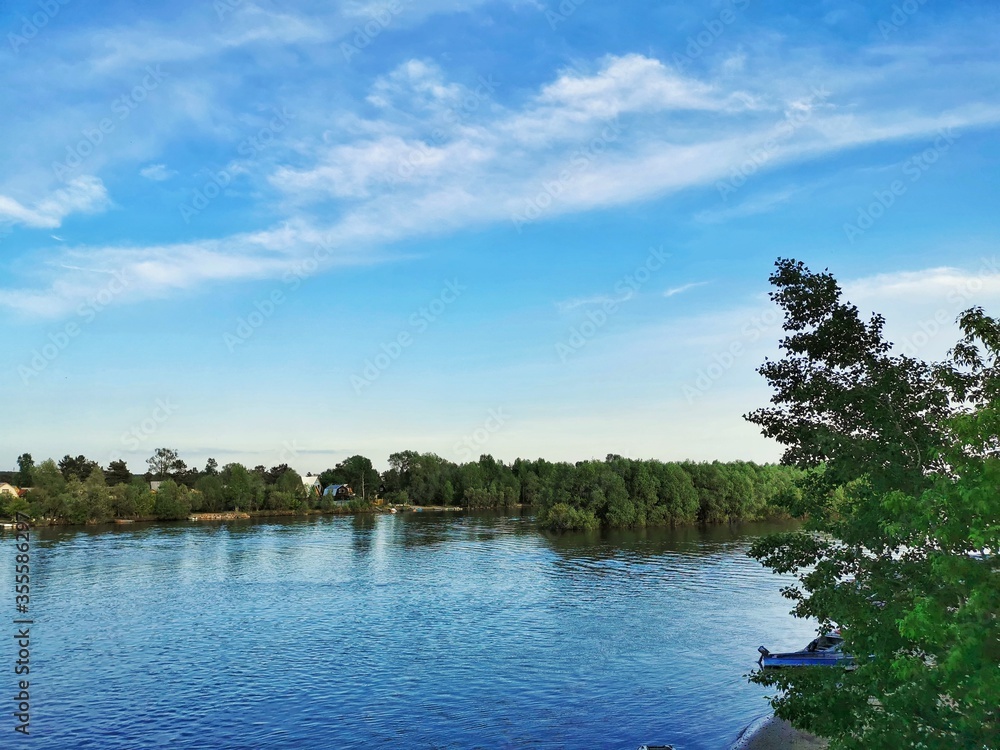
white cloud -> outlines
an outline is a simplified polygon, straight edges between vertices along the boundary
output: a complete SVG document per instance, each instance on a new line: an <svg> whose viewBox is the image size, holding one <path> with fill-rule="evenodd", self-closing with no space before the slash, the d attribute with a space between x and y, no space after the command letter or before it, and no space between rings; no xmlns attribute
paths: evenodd
<svg viewBox="0 0 1000 750"><path fill-rule="evenodd" d="M40 289L7 289L0 299L0 305L34 316L53 317L68 315L93 298L105 287L112 276L123 282L113 296L116 303L162 297L175 291L195 288L207 282L275 278L291 279L308 277L318 269L371 263L376 257L355 246L339 244L336 237L324 234L311 227L288 225L275 230L240 234L221 240L208 240L152 246L75 247L62 252L38 273L50 279L48 287Z"/></svg>
<svg viewBox="0 0 1000 750"><path fill-rule="evenodd" d="M439 69L421 62L408 63L376 83L376 99L384 111L379 121L356 121L362 136L335 144L316 144L313 165L277 169L271 180L291 206L308 207L340 198L352 201L341 225L386 240L499 221L523 222L631 202L719 180L771 142L759 171L866 143L925 136L946 125L969 126L1000 121L1000 107L978 107L917 116L912 112L848 113L811 95L804 87L763 107L764 96L740 96L739 89L725 90L673 71L661 62L637 55L606 58L594 74L565 72L519 108L481 107L475 112L458 112L443 126L437 112L427 114L428 104L455 101L460 93L441 78ZM671 117L680 109L700 110L713 119L693 125L676 126ZM732 215L764 211L791 197L789 193L747 203Z"/></svg>
<svg viewBox="0 0 1000 750"><path fill-rule="evenodd" d="M608 119L622 112L657 111L668 109L715 110L724 108L730 100L730 95L722 95L711 86L692 78L684 76L658 60L636 54L629 54L621 57L611 56L606 58L602 67L596 74L569 72L562 74L555 82L544 87L537 99L541 104L578 113L582 116Z"/></svg>
<svg viewBox="0 0 1000 750"><path fill-rule="evenodd" d="M445 82L443 71L435 63L419 60L410 60L399 66L387 75L377 78L372 87L372 93L367 97L367 101L376 106L384 108L402 102L414 108L433 108L442 104L453 106L459 102L463 91L459 85Z"/></svg>
<svg viewBox="0 0 1000 750"><path fill-rule="evenodd" d="M700 282L694 282L668 289L663 292L663 296L669 298L685 292L695 288L709 284L711 282L705 281Z"/></svg>
<svg viewBox="0 0 1000 750"><path fill-rule="evenodd" d="M82 176L70 180L65 187L56 190L48 196L35 203L34 207L29 207L10 197L0 195L0 222L25 225L29 227L53 229L60 226L64 218L73 213L94 213L104 209L110 204L107 192L101 180L92 176Z"/></svg>
<svg viewBox="0 0 1000 750"><path fill-rule="evenodd" d="M495 223L517 227L567 214L627 204L722 180L766 146L766 158L757 161L756 171L817 158L848 148L885 141L932 137L940 127L972 127L1000 122L1000 107L987 103L919 111L911 99L902 110L874 102L861 107L849 90L819 99L801 78L776 75L762 82L748 72L744 80L703 81L649 57L633 54L602 58L592 72L566 71L519 100L489 81L463 85L449 81L435 63L412 59L372 82L368 100L380 111L376 120L348 111L326 119L312 111L307 118L314 128L300 134L282 162L273 157L247 165L252 180L273 194L258 193L272 211L283 212L299 233L290 256L310 252L304 233L324 234L334 246L364 253L389 243ZM206 256L185 245L180 253L157 247L97 248L94 254L158 271L142 288L150 295L211 280L280 273L284 266L236 236L196 243ZM74 186L31 208L8 198L0 199L0 216L34 226L55 227L69 211L97 210L107 202L103 186L97 178L82 178ZM55 270L50 288L9 295L6 304L25 309L61 309L58 299L42 305L41 297L59 297L66 289ZM750 198L736 208L698 216L704 222L765 211L791 198L792 192ZM147 177L161 175L160 165L149 165Z"/></svg>
<svg viewBox="0 0 1000 750"><path fill-rule="evenodd" d="M168 169L165 164L152 164L140 170L140 175L145 178L154 181L165 181L176 175L176 171Z"/></svg>

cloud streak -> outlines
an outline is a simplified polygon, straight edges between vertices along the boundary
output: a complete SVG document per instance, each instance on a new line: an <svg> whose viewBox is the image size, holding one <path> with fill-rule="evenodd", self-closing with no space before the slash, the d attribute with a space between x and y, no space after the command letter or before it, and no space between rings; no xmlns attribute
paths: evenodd
<svg viewBox="0 0 1000 750"><path fill-rule="evenodd" d="M8 196L0 195L0 223L21 224L28 227L53 229L61 226L63 219L74 213L94 213L104 210L110 203L107 191L101 180L92 176L81 176L69 181L66 187L58 189L29 207Z"/></svg>
<svg viewBox="0 0 1000 750"><path fill-rule="evenodd" d="M1000 123L1000 106L977 102L952 107L881 104L876 96L845 88L820 103L811 102L807 83L787 72L761 84L754 76L725 71L716 78L698 78L644 54L604 56L585 69L564 70L527 95L516 97L501 90L485 93L451 80L437 64L414 58L373 79L365 104L324 118L317 115L289 149L241 165L254 187L252 197L283 218L279 226L257 232L149 246L112 244L64 249L46 269L47 281L37 288L9 287L0 297L0 305L29 314L59 314L77 304L85 289L61 267L85 256L100 266L131 269L138 281L122 301L155 297L217 281L279 276L314 251L319 237L332 249L322 267L376 259L378 250L396 242L509 223L532 206L541 206L537 220L637 203L722 180L763 145L781 136L760 170L800 163L869 144L924 138L943 127L972 128ZM0 222L55 229L69 214L102 211L111 201L100 179L83 175L31 206L0 194ZM697 215L704 223L764 212L792 198L793 189L750 200L737 207ZM287 44L313 40L294 20L285 19L272 32ZM134 43L113 46L101 65L112 66L112 57L141 56ZM171 175L163 163L145 161L144 178L162 181ZM859 85L848 69L833 78L844 86ZM799 112L800 124L790 132L785 125L789 112ZM186 48L168 49L176 56L207 54ZM889 67L883 86L898 86ZM942 77L957 72L942 61ZM680 294L688 285L664 294Z"/></svg>
<svg viewBox="0 0 1000 750"><path fill-rule="evenodd" d="M700 282L694 282L668 289L663 292L663 296L669 298L683 293L695 288L709 284L711 282L705 281Z"/></svg>

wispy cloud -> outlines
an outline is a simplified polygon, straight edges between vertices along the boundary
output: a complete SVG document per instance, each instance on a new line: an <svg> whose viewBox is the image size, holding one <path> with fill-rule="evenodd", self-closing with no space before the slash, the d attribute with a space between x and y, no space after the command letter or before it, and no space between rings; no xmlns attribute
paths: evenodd
<svg viewBox="0 0 1000 750"><path fill-rule="evenodd" d="M281 274L291 259L307 257L315 247L306 237L322 236L333 249L328 266L349 255L352 262L394 242L509 222L544 203L538 221L580 212L635 203L720 180L778 133L784 133L760 171L816 159L847 149L882 142L923 138L943 127L969 128L1000 123L1000 106L984 100L951 106L908 99L904 104L884 103L854 68L846 66L827 75L842 88L820 103L809 103L810 84L799 71L776 70L763 80L750 65L726 69L717 79L701 78L643 54L612 55L556 74L532 93L515 95L487 77L485 85L452 81L438 64L412 58L371 81L365 103L316 111L312 104L299 106L310 118L289 149L269 151L266 158L241 161L241 173L255 188L247 194L284 221L249 244L245 234L156 246L110 245L64 250L66 258L86 254L109 264L143 269L145 281L121 299L138 299L214 281ZM110 200L99 178L82 176L33 205L0 196L0 220L54 229L68 213L101 211ZM0 295L0 304L29 312L65 310L79 294L75 280L64 277L54 262L46 286L30 290L21 285ZM712 222L769 211L794 198L796 188L750 198L735 207L696 214L699 221ZM911 71L886 65L880 86L894 88L906 82ZM156 181L170 175L165 163L145 158L142 176ZM803 125L790 133L781 131L788 112L801 112L808 107ZM288 43L301 41L305 32L291 19L281 27ZM136 58L138 46L123 41L106 53ZM961 63L941 59L936 76L958 75ZM1000 75L1000 65L982 63L975 75ZM167 47L163 54L193 55L196 51ZM584 302L561 303L561 311Z"/></svg>
<svg viewBox="0 0 1000 750"><path fill-rule="evenodd" d="M683 293L695 288L709 284L711 282L705 281L694 282L668 289L663 292L663 296L669 298Z"/></svg>
<svg viewBox="0 0 1000 750"><path fill-rule="evenodd" d="M720 223L734 219L769 213L788 203L797 196L806 193L805 189L793 186L776 191L751 196L742 202L735 205L712 209L707 209L697 212L694 217L697 222L712 224Z"/></svg>
<svg viewBox="0 0 1000 750"><path fill-rule="evenodd" d="M66 187L58 189L29 207L8 196L0 195L0 223L21 224L30 227L51 229L59 227L65 217L73 213L94 213L105 209L110 203L106 189L101 180L92 176L82 176L69 181Z"/></svg>
<svg viewBox="0 0 1000 750"><path fill-rule="evenodd" d="M152 164L140 170L140 175L145 178L154 181L165 181L176 175L176 171L169 169L163 164Z"/></svg>
<svg viewBox="0 0 1000 750"><path fill-rule="evenodd" d="M570 313L582 307L598 307L612 305L618 305L630 300L635 296L634 290L627 290L621 295L617 297L609 295L596 295L588 297L575 298L563 301L556 302L556 306L559 313L563 315Z"/></svg>

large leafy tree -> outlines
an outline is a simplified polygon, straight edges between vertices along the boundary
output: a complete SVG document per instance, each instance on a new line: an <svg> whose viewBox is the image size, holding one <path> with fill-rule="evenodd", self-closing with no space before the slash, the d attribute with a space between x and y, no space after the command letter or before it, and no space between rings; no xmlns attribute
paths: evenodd
<svg viewBox="0 0 1000 750"><path fill-rule="evenodd" d="M30 453L25 453L17 457L18 468L19 468L16 478L17 486L24 487L29 487L32 483L32 472L34 468L34 462Z"/></svg>
<svg viewBox="0 0 1000 750"><path fill-rule="evenodd" d="M154 453L147 461L149 468L149 472L152 477L159 480L164 480L174 477L187 471L186 463L180 459L177 449L161 448L157 448Z"/></svg>
<svg viewBox="0 0 1000 750"><path fill-rule="evenodd" d="M124 460L119 459L110 462L107 473L104 475L108 486L112 486L128 484L132 481L132 474Z"/></svg>
<svg viewBox="0 0 1000 750"><path fill-rule="evenodd" d="M856 307L842 300L841 290L831 273L815 273L793 260L779 260L771 281L776 288L770 295L784 310L783 357L759 368L774 390L772 405L747 416L786 447L784 461L809 470L796 493L787 494L792 511L808 519L803 532L772 536L755 544L750 553L776 572L796 574L799 583L782 590L795 604L793 614L842 626L848 651L859 656L857 668L849 671L821 668L757 672L750 679L782 690L772 701L778 715L831 739L831 750L872 748L981 749L1000 747L1000 562L1000 372L1000 324L975 307L958 319L963 336L948 362L931 364L895 353L883 336L883 319L877 315L863 321Z"/></svg>
<svg viewBox="0 0 1000 750"><path fill-rule="evenodd" d="M255 471L250 471L240 463L232 463L224 466L220 474L224 489L224 495L228 504L237 510L242 510L252 511L260 508L264 495L265 486L262 477Z"/></svg>
<svg viewBox="0 0 1000 750"><path fill-rule="evenodd" d="M85 481L95 469L99 469L98 463L81 455L74 457L67 454L59 462L58 466L64 478L68 481L74 478Z"/></svg>

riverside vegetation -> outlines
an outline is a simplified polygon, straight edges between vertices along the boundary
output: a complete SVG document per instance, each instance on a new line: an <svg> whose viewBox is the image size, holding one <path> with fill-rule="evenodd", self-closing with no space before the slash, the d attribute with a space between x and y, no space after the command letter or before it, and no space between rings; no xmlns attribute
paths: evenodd
<svg viewBox="0 0 1000 750"><path fill-rule="evenodd" d="M785 494L791 514L807 519L803 530L757 540L749 553L775 572L796 575L799 583L782 589L798 617L817 619L821 629L840 624L848 652L860 656L855 670L808 668L755 671L751 681L781 690L771 701L778 716L830 740L830 750L919 748L923 750L994 750L1000 747L1000 376L1000 323L976 306L958 316L961 337L945 362L929 363L894 352L882 334L884 319L878 314L864 321L855 306L841 300L841 289L830 273L812 273L799 261L778 260L771 297L784 311L783 358L765 363L759 370L773 388L772 405L747 416L787 448L783 461L803 469L799 494Z"/></svg>
<svg viewBox="0 0 1000 750"><path fill-rule="evenodd" d="M431 453L401 452L389 456L389 469L380 475L365 456L353 456L319 475L321 485L347 484L366 493L345 506L306 492L299 474L286 465L249 469L235 462L220 468L211 458L203 471L189 469L174 449L160 448L148 460L149 470L144 476L134 477L123 460L113 461L106 470L84 456L66 456L57 463L49 459L36 466L29 453L18 457L19 470L9 477L13 482L32 489L22 499L0 495L0 514L9 515L20 512L54 523L77 524L108 521L114 518L183 519L191 513L239 510L257 514L371 510L369 499L377 494L392 503L498 509L527 505L536 509L540 526L554 530L641 527L764 519L787 514L777 499L796 492L795 481L801 472L796 468L745 462L669 463L610 455L603 461L582 461L574 464L519 459L507 465L486 454L476 462L456 464ZM148 484L154 479L162 481L155 493Z"/></svg>

